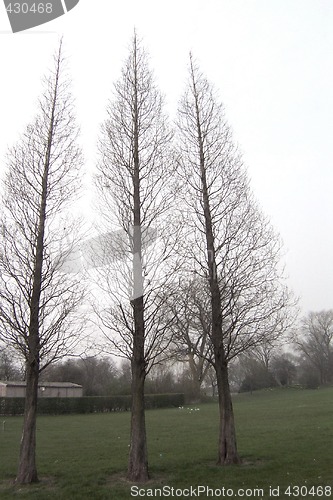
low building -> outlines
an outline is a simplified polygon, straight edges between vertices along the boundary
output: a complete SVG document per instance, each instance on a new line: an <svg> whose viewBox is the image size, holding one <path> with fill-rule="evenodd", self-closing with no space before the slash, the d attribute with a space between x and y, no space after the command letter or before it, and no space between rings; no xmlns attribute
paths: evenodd
<svg viewBox="0 0 333 500"><path fill-rule="evenodd" d="M40 382L38 386L38 397L82 397L83 393L83 389L81 385L76 384L68 382ZM0 381L0 397L25 397L26 385L26 381Z"/></svg>

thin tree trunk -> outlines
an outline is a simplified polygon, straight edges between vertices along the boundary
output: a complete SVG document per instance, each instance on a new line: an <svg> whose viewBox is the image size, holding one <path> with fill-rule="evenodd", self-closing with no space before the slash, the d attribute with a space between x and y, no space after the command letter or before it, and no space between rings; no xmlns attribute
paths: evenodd
<svg viewBox="0 0 333 500"><path fill-rule="evenodd" d="M138 332L134 340L133 351L133 357L131 366L132 370L132 395L131 418L131 424L130 449L128 467L128 479L135 482L144 482L149 479L147 446L145 420L144 396L145 370L144 347L142 335ZM143 298L135 299L139 310L143 304Z"/></svg>
<svg viewBox="0 0 333 500"><path fill-rule="evenodd" d="M20 484L27 484L35 482L38 482L35 454L36 446L36 426L37 404L39 370L38 363L32 362L31 364L27 364L26 391L25 405L24 422L20 450L18 473L15 481Z"/></svg>
<svg viewBox="0 0 333 500"><path fill-rule="evenodd" d="M220 418L219 425L219 435L218 456L217 465L223 465L238 464L242 462L237 451L237 447L234 417L232 401L229 384L228 375L228 365L220 359L220 356L217 356L218 363L216 365L216 369L218 389Z"/></svg>
<svg viewBox="0 0 333 500"><path fill-rule="evenodd" d="M128 467L128 477L131 481L144 482L149 479L145 421L144 394L144 387L146 375L146 370L144 344L144 301L142 293L142 275L141 262L137 262L136 253L134 256L134 292L140 294L139 298L134 296L132 301L134 320L133 353L131 362L132 376L132 392L131 425L130 452ZM139 234L134 235L134 243L138 237L141 241L140 231L140 227L134 227L134 232Z"/></svg>
<svg viewBox="0 0 333 500"><path fill-rule="evenodd" d="M39 324L40 299L42 282L42 273L44 242L46 199L47 168L45 168L45 172L43 180L43 192L41 206L39 226L36 249L36 259L33 280L33 288L30 309L30 320L28 342L28 348L29 352L26 364L26 385L25 408L22 438L20 452L18 472L16 482L20 484L24 484L38 481L36 465L36 429L37 407L39 372L39 355L40 351Z"/></svg>
<svg viewBox="0 0 333 500"><path fill-rule="evenodd" d="M200 401L202 380L199 366L196 366L193 353L189 353L189 363L191 374L192 380L193 396L195 400Z"/></svg>

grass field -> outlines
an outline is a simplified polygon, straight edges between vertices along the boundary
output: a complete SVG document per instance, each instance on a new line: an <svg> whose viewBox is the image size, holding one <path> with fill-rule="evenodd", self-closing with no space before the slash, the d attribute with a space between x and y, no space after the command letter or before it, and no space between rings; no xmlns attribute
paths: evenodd
<svg viewBox="0 0 333 500"><path fill-rule="evenodd" d="M216 404L208 404L180 409L151 410L146 413L150 468L152 479L148 484L136 489L125 480L129 440L129 413L122 413L45 417L38 417L37 449L39 484L25 487L14 487L11 480L15 477L22 421L20 417L5 418L5 431L1 418L0 439L0 499L55 499L59 500L151 498L155 492L155 498L163 498L157 488L164 494L164 498L183 498L191 494L190 487L207 486L211 490L192 490L192 498L200 493L200 498L305 498L309 499L330 498L330 486L333 490L333 388L316 390L278 389L234 396L234 403L239 451L243 459L242 466L219 467L215 465L218 428L218 409Z"/></svg>

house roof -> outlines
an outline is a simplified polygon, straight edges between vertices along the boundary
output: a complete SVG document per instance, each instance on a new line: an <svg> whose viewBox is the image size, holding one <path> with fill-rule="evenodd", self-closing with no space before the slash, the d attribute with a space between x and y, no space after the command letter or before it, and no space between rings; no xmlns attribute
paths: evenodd
<svg viewBox="0 0 333 500"><path fill-rule="evenodd" d="M58 388L82 388L82 386L74 383L68 382L44 382L40 381L38 385L39 387ZM0 381L0 386L13 387L25 387L26 385L26 381L9 381L5 380L7 381Z"/></svg>

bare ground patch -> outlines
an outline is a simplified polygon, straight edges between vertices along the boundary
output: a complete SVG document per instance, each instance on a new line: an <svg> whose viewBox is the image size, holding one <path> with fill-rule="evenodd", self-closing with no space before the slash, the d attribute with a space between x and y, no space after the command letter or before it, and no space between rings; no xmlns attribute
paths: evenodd
<svg viewBox="0 0 333 500"><path fill-rule="evenodd" d="M111 486L120 485L125 486L142 485L140 486L161 485L166 484L169 479L170 479L168 475L158 474L153 474L155 473L150 474L150 478L147 482L141 483L133 482L128 480L125 472L118 473L120 472L109 475L106 480L106 485Z"/></svg>

